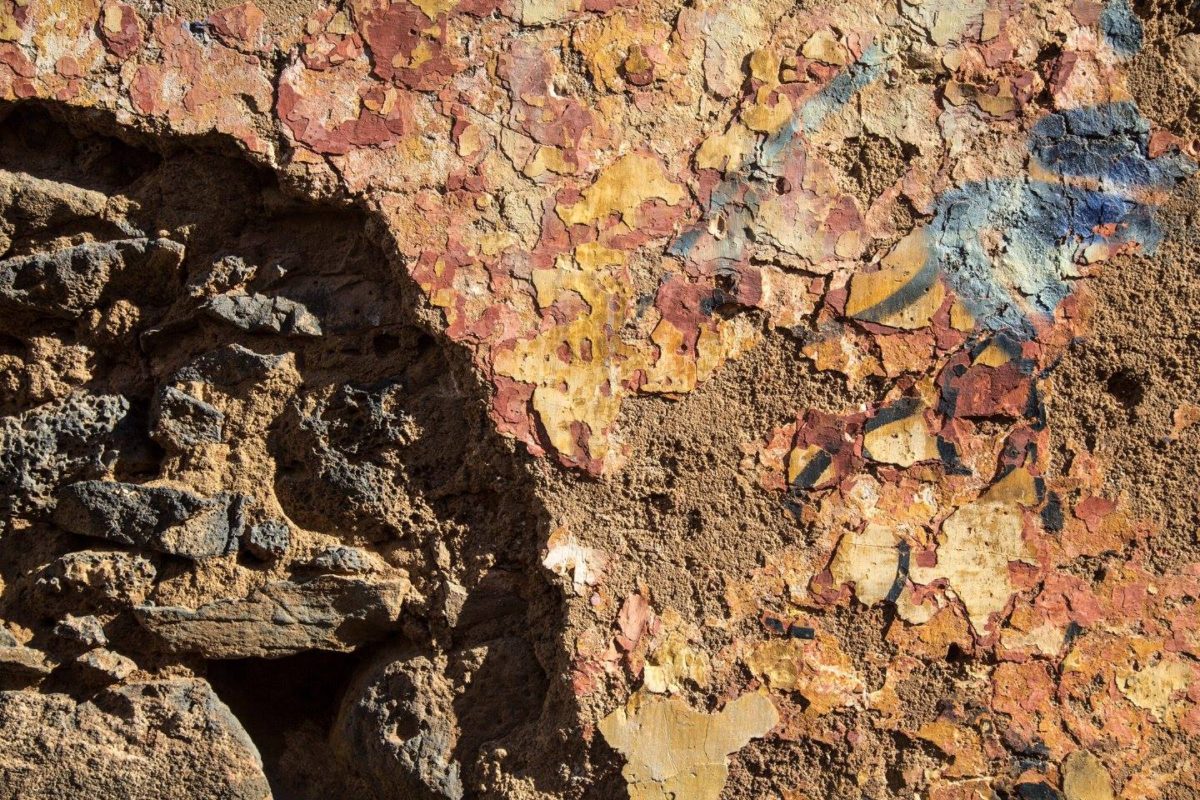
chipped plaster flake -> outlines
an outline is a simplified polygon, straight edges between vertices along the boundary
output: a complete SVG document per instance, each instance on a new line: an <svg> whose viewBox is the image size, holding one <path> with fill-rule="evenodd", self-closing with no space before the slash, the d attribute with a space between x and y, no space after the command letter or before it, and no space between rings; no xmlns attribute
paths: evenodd
<svg viewBox="0 0 1200 800"><path fill-rule="evenodd" d="M923 403L906 403L902 401L885 409L868 423L863 439L863 454L872 460L908 468L918 462L936 460L939 456L938 439L930 432Z"/></svg>
<svg viewBox="0 0 1200 800"><path fill-rule="evenodd" d="M545 311L559 301L582 300L583 306L564 324L550 323L532 339L521 339L496 355L495 371L534 386L532 402L554 448L564 455L581 454L606 464L620 455L609 446L607 434L619 412L624 379L644 362L644 352L620 339L617 334L629 312L629 288L621 276L623 253L595 243L586 243L577 247L572 257L559 257L556 268L533 273L539 306Z"/></svg>
<svg viewBox="0 0 1200 800"><path fill-rule="evenodd" d="M573 534L560 527L551 534L547 544L547 552L542 563L545 568L560 576L570 578L575 592L581 595L590 587L597 586L609 561L608 555L600 550L582 545L578 542Z"/></svg>
<svg viewBox="0 0 1200 800"><path fill-rule="evenodd" d="M693 798L697 800L717 800L728 776L729 758L753 739L763 737L779 722L779 715L771 701L763 694L755 692L742 695L714 714L695 711L680 697L661 698L641 693L634 694L627 703L601 720L598 727L608 744L625 756L626 764L622 771L632 800L673 800L677 798Z"/></svg>
<svg viewBox="0 0 1200 800"><path fill-rule="evenodd" d="M864 688L851 660L833 638L819 633L815 640L804 641L789 637L772 639L756 644L746 658L746 665L754 676L774 691L797 691L808 703L808 713L814 716L824 716L841 707L856 705Z"/></svg>
<svg viewBox="0 0 1200 800"><path fill-rule="evenodd" d="M932 260L924 232L917 230L905 237L882 262L882 269L857 272L851 280L849 297L846 309L847 315L859 319L901 329L912 330L928 326L934 313L940 308L945 297L945 290L937 275L936 263Z"/></svg>
<svg viewBox="0 0 1200 800"><path fill-rule="evenodd" d="M945 578L954 594L962 601L974 631L981 636L987 632L992 615L1004 609L1016 591L1009 573L1009 565L1013 562L1035 563L1022 535L1023 525L1020 508L1016 504L997 502L976 502L961 507L943 521L938 539L937 564L931 567L914 566L910 570L910 577L915 583L926 585Z"/></svg>
<svg viewBox="0 0 1200 800"><path fill-rule="evenodd" d="M1195 670L1177 656L1167 655L1157 663L1136 672L1118 683L1123 694L1137 707L1151 712L1155 719L1160 720L1166 717L1174 697L1188 688L1193 681Z"/></svg>
<svg viewBox="0 0 1200 800"><path fill-rule="evenodd" d="M525 25L541 25L561 21L568 18L581 9L581 0L516 0L521 22Z"/></svg>
<svg viewBox="0 0 1200 800"><path fill-rule="evenodd" d="M1062 769L1064 794L1067 800L1114 800L1114 793L1110 774L1099 759L1090 752L1083 750L1071 754L1065 761Z"/></svg>
<svg viewBox="0 0 1200 800"><path fill-rule="evenodd" d="M647 659L643 674L644 686L647 691L660 694L679 694L688 683L701 687L707 686L711 663L706 652L692 645L686 636L678 631L672 631Z"/></svg>
<svg viewBox="0 0 1200 800"><path fill-rule="evenodd" d="M705 4L700 12L705 37L703 67L706 84L709 90L721 97L729 97L737 92L743 80L742 62L756 47L755 43L763 40L768 29L768 22L756 5L748 4L732 4L712 2Z"/></svg>
<svg viewBox="0 0 1200 800"><path fill-rule="evenodd" d="M885 599L891 590L896 578L899 562L899 555L895 535L889 527L876 523L868 523L861 532L852 531L842 537L830 566L835 582L853 584L856 597L865 605L871 606Z"/></svg>
<svg viewBox="0 0 1200 800"><path fill-rule="evenodd" d="M723 133L716 133L704 139L695 154L695 163L698 169L718 169L725 173L738 171L748 163L759 138L745 126L738 122L734 122Z"/></svg>

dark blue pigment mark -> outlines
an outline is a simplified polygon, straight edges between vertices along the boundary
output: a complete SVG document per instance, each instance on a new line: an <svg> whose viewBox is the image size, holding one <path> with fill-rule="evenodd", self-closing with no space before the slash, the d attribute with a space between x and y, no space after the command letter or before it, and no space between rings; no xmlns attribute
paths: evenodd
<svg viewBox="0 0 1200 800"><path fill-rule="evenodd" d="M1081 108L1049 115L1036 124L1031 135L1030 150L1046 168L1059 175L1096 177L1106 184L1116 186L1169 187L1192 173L1196 166L1182 154L1175 152L1151 160L1148 155L1150 127L1133 102L1118 102Z"/></svg>
<svg viewBox="0 0 1200 800"><path fill-rule="evenodd" d="M793 490L811 489L832 463L832 455L823 449L820 449L798 474L792 485Z"/></svg>
<svg viewBox="0 0 1200 800"><path fill-rule="evenodd" d="M1030 137L1030 149L1047 170L1060 176L1095 178L1104 189L1094 189L1026 179L995 179L966 184L943 194L937 201L934 218L928 228L932 255L951 288L983 327L1026 337L1033 334L1032 316L1049 317L1070 292L1069 279L1079 276L1077 265L1086 247L1099 243L1118 246L1133 243L1151 254L1162 238L1150 205L1135 198L1128 191L1139 188L1169 188L1197 170L1194 163L1176 152L1152 160L1149 155L1149 125L1133 103L1121 102L1077 109L1051 115L1038 122Z"/></svg>
<svg viewBox="0 0 1200 800"><path fill-rule="evenodd" d="M910 570L911 548L905 540L901 539L897 542L898 558L897 572L893 584L885 598L885 602L894 603L898 600L906 584Z"/></svg>
<svg viewBox="0 0 1200 800"><path fill-rule="evenodd" d="M932 255L951 288L981 325L992 330L1006 330L1023 338L1033 333L1030 315L1050 316L1071 291L1068 279L1078 276L1077 258L1088 245L1101 241L1111 244L1134 242L1151 252L1161 238L1148 206L1116 195L1072 187L1020 179L995 179L963 185L940 196L934 218L928 227ZM1114 225L1113 234L1102 236L1095 228Z"/></svg>
<svg viewBox="0 0 1200 800"><path fill-rule="evenodd" d="M1143 25L1129 4L1128 0L1107 0L1100 18L1100 26L1106 42L1111 47L1120 55L1128 57L1140 52L1144 37Z"/></svg>

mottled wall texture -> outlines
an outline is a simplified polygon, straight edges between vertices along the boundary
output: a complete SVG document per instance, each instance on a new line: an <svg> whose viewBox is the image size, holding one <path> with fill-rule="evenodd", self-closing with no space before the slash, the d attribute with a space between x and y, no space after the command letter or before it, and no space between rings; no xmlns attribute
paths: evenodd
<svg viewBox="0 0 1200 800"><path fill-rule="evenodd" d="M1178 0L111 0L0 0L0 799L447 800L827 800L1199 800L1200 766L1200 1Z"/></svg>

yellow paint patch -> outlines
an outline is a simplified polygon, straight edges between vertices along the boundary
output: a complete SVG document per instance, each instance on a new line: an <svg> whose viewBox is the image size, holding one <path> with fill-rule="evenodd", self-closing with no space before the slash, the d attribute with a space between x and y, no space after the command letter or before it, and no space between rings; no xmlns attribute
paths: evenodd
<svg viewBox="0 0 1200 800"><path fill-rule="evenodd" d="M902 329L912 330L928 326L933 315L941 306L945 296L944 285L935 278L900 307L895 309L882 305L902 291L913 292L917 287L909 287L915 279L923 279L928 253L924 230L917 230L902 239L882 262L883 269L868 273L861 272L852 276L846 310L848 316Z"/></svg>
<svg viewBox="0 0 1200 800"><path fill-rule="evenodd" d="M717 169L727 172L736 171L745 165L757 142L757 136L741 123L735 123L723 133L710 136L703 141L696 152L695 161L698 169Z"/></svg>
<svg viewBox="0 0 1200 800"><path fill-rule="evenodd" d="M616 212L626 224L635 227L640 223L636 212L643 203L657 198L669 205L676 205L684 199L685 193L682 187L668 179L660 161L651 155L631 153L619 159L603 171L594 183L583 191L581 201L567 206L558 206L557 213L567 225L595 223Z"/></svg>
<svg viewBox="0 0 1200 800"><path fill-rule="evenodd" d="M1156 664L1137 672L1122 682L1121 690L1128 700L1140 709L1147 710L1158 720L1162 720L1170 707L1173 696L1187 689L1192 679L1192 669L1175 658L1165 658Z"/></svg>
<svg viewBox="0 0 1200 800"><path fill-rule="evenodd" d="M517 342L513 347L496 353L495 372L534 385L533 405L555 450L568 456L585 450L602 463L612 455L605 435L619 413L622 376L629 360L639 358L637 349L616 337L628 311L630 284L615 272L623 263L622 253L594 243L580 244L572 257L560 256L555 270L535 270L533 277L539 307L547 308L559 299L572 293L584 302L585 310L569 322L541 330L534 338ZM585 425L590 435L586 449L579 440L575 425Z"/></svg>
<svg viewBox="0 0 1200 800"><path fill-rule="evenodd" d="M862 684L849 658L831 638L819 634L816 640L803 641L792 638L773 639L757 644L746 658L746 665L754 676L774 690L798 691L810 704L805 713L820 717L840 707L851 705L862 690Z"/></svg>
<svg viewBox="0 0 1200 800"><path fill-rule="evenodd" d="M1036 505L1039 500L1035 479L1025 467L1019 467L1011 470L1002 478L991 486L982 499L989 501L1018 503L1027 506Z"/></svg>
<svg viewBox="0 0 1200 800"><path fill-rule="evenodd" d="M628 703L603 719L597 726L608 744L623 754L627 762L622 772L631 800L717 800L728 776L728 756L744 747L751 739L762 737L779 722L778 713L769 699L761 693L746 694L730 702L719 712L712 714L695 711L679 697L664 699L637 692Z"/></svg>
<svg viewBox="0 0 1200 800"><path fill-rule="evenodd" d="M458 0L409 0L416 6L431 20L435 20L438 16L451 10L458 4Z"/></svg>
<svg viewBox="0 0 1200 800"><path fill-rule="evenodd" d="M555 22L566 18L577 12L581 7L579 0L519 0L517 5L522 25L539 25Z"/></svg>
<svg viewBox="0 0 1200 800"><path fill-rule="evenodd" d="M864 434L864 454L874 461L891 464L907 468L921 461L937 460L939 456L937 439L929 430L922 406L918 406L914 412L905 417L874 428Z"/></svg>
<svg viewBox="0 0 1200 800"><path fill-rule="evenodd" d="M836 34L831 29L823 29L812 35L804 44L802 48L802 55L808 59L838 66L844 66L850 62L850 55L847 49L840 41Z"/></svg>
<svg viewBox="0 0 1200 800"><path fill-rule="evenodd" d="M1069 755L1062 766L1063 788L1066 800L1113 800L1114 796L1110 775L1098 758L1087 751L1079 751Z"/></svg>
<svg viewBox="0 0 1200 800"><path fill-rule="evenodd" d="M1011 360L1011 356L1002 348L992 341L976 358L973 363L979 365L990 367L998 367L1007 363Z"/></svg>
<svg viewBox="0 0 1200 800"><path fill-rule="evenodd" d="M643 674L645 688L650 692L675 694L682 691L687 681L701 687L707 685L710 666L708 656L704 651L693 648L686 637L677 630L669 633L663 643L647 658Z"/></svg>

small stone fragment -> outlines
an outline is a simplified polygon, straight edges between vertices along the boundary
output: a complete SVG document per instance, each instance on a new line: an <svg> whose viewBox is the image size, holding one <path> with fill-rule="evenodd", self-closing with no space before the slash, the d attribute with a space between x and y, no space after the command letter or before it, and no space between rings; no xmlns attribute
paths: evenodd
<svg viewBox="0 0 1200 800"><path fill-rule="evenodd" d="M100 620L93 615L77 616L68 613L64 618L57 623L54 629L55 635L70 642L83 649L90 649L106 645L108 640Z"/></svg>
<svg viewBox="0 0 1200 800"><path fill-rule="evenodd" d="M201 355L173 375L172 379L179 382L190 381L208 382L223 388L233 388L247 382L260 381L283 364L286 355L260 354L238 344L232 344Z"/></svg>
<svg viewBox="0 0 1200 800"><path fill-rule="evenodd" d="M243 538L243 545L246 550L256 557L268 561L276 559L284 555L290 547L291 539L290 528L285 522L275 519L271 519L249 527Z"/></svg>
<svg viewBox="0 0 1200 800"><path fill-rule="evenodd" d="M212 405L170 386L166 386L159 392L154 409L151 436L161 444L179 449L194 447L201 444L222 442L223 436L224 414Z"/></svg>
<svg viewBox="0 0 1200 800"><path fill-rule="evenodd" d="M94 395L78 392L63 399L32 409L17 416L0 418L0 515L44 510L53 504L53 494L62 482L102 475L118 455L111 449L113 435L129 413L129 402L119 395Z"/></svg>
<svg viewBox="0 0 1200 800"><path fill-rule="evenodd" d="M91 603L125 605L141 603L153 587L157 570L144 555L122 551L83 550L65 554L50 565L38 580L39 585L57 593L82 595Z"/></svg>
<svg viewBox="0 0 1200 800"><path fill-rule="evenodd" d="M74 663L74 671L83 685L96 686L121 682L138 669L137 665L132 659L107 649L93 649L78 657Z"/></svg>
<svg viewBox="0 0 1200 800"><path fill-rule="evenodd" d="M333 730L334 745L343 759L365 774L389 796L433 798L440 800L460 800L464 795L460 764L453 753L457 743L452 687L436 664L426 656L410 650L392 651L382 653L364 666L348 689Z"/></svg>
<svg viewBox="0 0 1200 800"><path fill-rule="evenodd" d="M336 546L319 553L312 562L313 566L323 571L336 574L348 575L365 573L373 571L373 564L370 555L360 548L345 546Z"/></svg>

